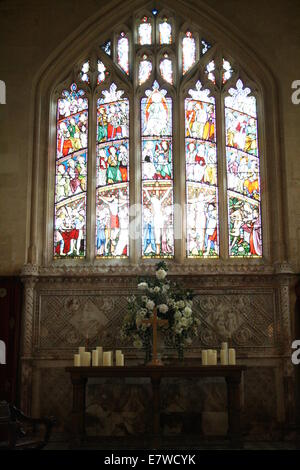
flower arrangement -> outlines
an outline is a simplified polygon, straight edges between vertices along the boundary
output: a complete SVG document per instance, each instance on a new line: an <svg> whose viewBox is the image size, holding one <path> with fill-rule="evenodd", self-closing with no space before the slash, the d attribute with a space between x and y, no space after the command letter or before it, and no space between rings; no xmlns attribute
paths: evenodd
<svg viewBox="0 0 300 470"><path fill-rule="evenodd" d="M184 346L192 343L192 338L197 335L200 322L195 316L193 312L193 293L183 288L177 283L167 279L167 265L163 262L159 262L156 267L156 271L155 276L150 276L139 278L138 288L141 293L128 298L128 311L124 318L121 332L121 336L125 339L129 339L133 340L133 345L138 348L144 347L147 351L151 348L152 328L150 324L143 322L152 316L155 307L157 310L157 315L159 319L168 320L168 326L164 328L165 343L177 349L179 357L182 358Z"/></svg>

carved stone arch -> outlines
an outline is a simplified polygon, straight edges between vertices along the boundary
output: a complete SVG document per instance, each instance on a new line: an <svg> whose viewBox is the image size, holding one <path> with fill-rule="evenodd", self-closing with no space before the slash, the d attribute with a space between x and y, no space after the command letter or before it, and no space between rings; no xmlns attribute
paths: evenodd
<svg viewBox="0 0 300 470"><path fill-rule="evenodd" d="M50 117L53 112L53 107L49 104L51 92L54 84L65 78L65 70L74 65L79 56L87 56L91 44L104 42L107 38L107 31L112 31L115 25L119 23L119 18L128 16L138 8L143 9L144 2L135 0L124 3L113 0L111 4L102 8L72 33L49 57L33 81L33 93L31 119L34 131L29 151L32 155L31 214L27 262L33 264L47 264L47 260L43 254L44 242L38 234L43 233L45 225L45 195L49 189L48 185L41 182L47 182L47 160L46 155L49 142L49 130ZM278 137L279 124L278 119L278 100L277 85L271 73L259 56L244 39L240 31L202 2L193 3L181 0L176 3L166 0L162 2L163 8L170 9L188 20L192 19L192 25L199 25L204 34L208 31L207 39L214 38L216 42L221 41L225 48L249 76L254 77L262 92L263 100L263 116L262 120L265 124L263 141L268 141L268 149L265 155L268 168L267 180L272 179L277 198L273 198L272 205L267 211L269 215L268 225L275 227L276 232L268 243L273 246L270 261L282 261L286 259L286 249L284 241L284 235L287 231L287 225L284 218L284 200L282 192L281 176L284 165L281 156L280 143ZM188 10L189 18L185 15Z"/></svg>

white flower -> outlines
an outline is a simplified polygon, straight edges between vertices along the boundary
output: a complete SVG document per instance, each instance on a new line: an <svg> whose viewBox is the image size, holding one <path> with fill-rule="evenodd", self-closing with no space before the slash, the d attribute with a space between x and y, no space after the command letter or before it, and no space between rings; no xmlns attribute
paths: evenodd
<svg viewBox="0 0 300 470"><path fill-rule="evenodd" d="M169 310L168 306L165 304L160 304L158 307L159 311L164 314L165 313Z"/></svg>
<svg viewBox="0 0 300 470"><path fill-rule="evenodd" d="M148 288L148 284L146 282L142 282L138 284L138 289L146 289Z"/></svg>
<svg viewBox="0 0 300 470"><path fill-rule="evenodd" d="M167 277L167 273L164 269L160 268L157 272L156 270L156 276L158 280L162 280L165 279L166 275Z"/></svg>
<svg viewBox="0 0 300 470"><path fill-rule="evenodd" d="M185 303L182 299L180 302L179 300L176 304L176 306L180 309L186 308L185 307Z"/></svg>
<svg viewBox="0 0 300 470"><path fill-rule="evenodd" d="M174 301L172 298L169 298L167 301L167 302L170 307L174 307L175 302Z"/></svg>
<svg viewBox="0 0 300 470"><path fill-rule="evenodd" d="M160 292L160 287L156 286L157 287L154 287L153 291L156 293Z"/></svg>
<svg viewBox="0 0 300 470"><path fill-rule="evenodd" d="M170 286L167 284L162 287L162 292L165 293L170 289Z"/></svg>
<svg viewBox="0 0 300 470"><path fill-rule="evenodd" d="M144 296L141 297L141 300L146 303L149 299L148 297L144 295Z"/></svg>
<svg viewBox="0 0 300 470"><path fill-rule="evenodd" d="M187 306L188 307L185 307L184 311L184 315L187 316L191 316L192 312L191 308Z"/></svg>
<svg viewBox="0 0 300 470"><path fill-rule="evenodd" d="M187 327L188 325L188 319L186 317L182 317L180 321L181 322L179 322L182 327Z"/></svg>
<svg viewBox="0 0 300 470"><path fill-rule="evenodd" d="M152 300L148 300L146 304L147 309L151 311L154 309L155 305L155 304Z"/></svg>
<svg viewBox="0 0 300 470"><path fill-rule="evenodd" d="M180 320L182 316L181 312L180 311L176 311L174 315L175 320Z"/></svg>

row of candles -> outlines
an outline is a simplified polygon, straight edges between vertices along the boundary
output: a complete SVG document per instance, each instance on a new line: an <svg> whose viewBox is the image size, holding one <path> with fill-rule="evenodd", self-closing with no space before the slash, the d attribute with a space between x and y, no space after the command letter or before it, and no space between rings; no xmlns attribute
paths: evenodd
<svg viewBox="0 0 300 470"><path fill-rule="evenodd" d="M236 352L234 348L228 348L228 344L227 342L223 342L221 346L220 355L220 364L223 365L235 365L236 363ZM209 350L202 350L202 365L217 365L218 361L218 357L217 350L207 349Z"/></svg>
<svg viewBox="0 0 300 470"><path fill-rule="evenodd" d="M74 355L74 366L76 367L83 366L87 367L91 366L113 366L114 358L113 351L103 351L103 347L99 346L91 352L86 351L85 347L79 347L79 353ZM115 366L124 366L124 355L121 350L115 350Z"/></svg>

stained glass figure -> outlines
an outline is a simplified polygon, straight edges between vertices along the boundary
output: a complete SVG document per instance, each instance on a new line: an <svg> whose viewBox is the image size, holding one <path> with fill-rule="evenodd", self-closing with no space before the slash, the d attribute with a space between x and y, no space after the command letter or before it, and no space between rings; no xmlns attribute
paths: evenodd
<svg viewBox="0 0 300 470"><path fill-rule="evenodd" d="M196 61L196 43L195 39L190 31L187 31L185 35L182 40L182 58L183 74L184 74L193 66Z"/></svg>
<svg viewBox="0 0 300 470"><path fill-rule="evenodd" d="M80 73L80 77L83 82L89 82L89 61L86 61L83 65Z"/></svg>
<svg viewBox="0 0 300 470"><path fill-rule="evenodd" d="M161 23L159 23L159 43L162 45L171 44L172 42L172 27L167 18L166 19L165 17Z"/></svg>
<svg viewBox="0 0 300 470"><path fill-rule="evenodd" d="M129 40L125 33L123 32L122 32L118 40L117 49L117 60L119 65L124 71L128 76L129 72Z"/></svg>
<svg viewBox="0 0 300 470"><path fill-rule="evenodd" d="M209 43L204 39L202 39L201 42L201 56L202 56L211 48L211 44Z"/></svg>
<svg viewBox="0 0 300 470"><path fill-rule="evenodd" d="M214 84L216 83L215 74L215 63L216 62L212 61L207 64L205 71L209 80L213 82Z"/></svg>
<svg viewBox="0 0 300 470"><path fill-rule="evenodd" d="M217 257L219 253L217 182L217 157L215 131L215 99L210 96L210 91L203 89L201 82L197 81L194 89L189 90L190 97L185 99L185 146L187 193L187 256L191 258L202 258Z"/></svg>
<svg viewBox="0 0 300 470"><path fill-rule="evenodd" d="M143 257L165 258L174 256L173 203L173 167L172 144L172 99L166 96L166 90L160 89L159 84L155 81L151 90L145 91L146 97L141 100L142 151L142 175L143 179L142 188L143 216Z"/></svg>
<svg viewBox="0 0 300 470"><path fill-rule="evenodd" d="M102 97L97 100L97 191L96 198L97 202L96 213L96 256L102 258L121 258L129 256L129 103L128 99L123 97L125 91L117 90L116 84L112 83L109 89L102 92Z"/></svg>
<svg viewBox="0 0 300 470"><path fill-rule="evenodd" d="M169 58L168 54L164 54L164 60L163 58L160 62L160 71L162 78L166 81L171 84L173 84L173 75L172 60L170 59Z"/></svg>
<svg viewBox="0 0 300 470"><path fill-rule="evenodd" d="M106 77L107 74L108 76L108 72L104 64L101 60L98 60L97 64L98 74L97 83L99 84L104 82Z"/></svg>
<svg viewBox="0 0 300 470"><path fill-rule="evenodd" d="M88 101L83 90L78 89L74 82L69 89L62 92L57 104L57 142L55 192L54 247L54 258L67 257L84 257L86 252L86 198L87 176L87 150L88 128Z"/></svg>
<svg viewBox="0 0 300 470"><path fill-rule="evenodd" d="M244 88L242 81L238 80L235 88L229 88L229 95L225 99L226 152L227 176L227 190L229 221L229 253L231 257L262 257L262 242L260 196L259 158L257 140L257 125L256 100L248 87Z"/></svg>
<svg viewBox="0 0 300 470"><path fill-rule="evenodd" d="M146 54L144 54L139 64L139 73L138 77L139 85L141 85L147 81L150 77L152 70L152 62L148 57Z"/></svg>
<svg viewBox="0 0 300 470"><path fill-rule="evenodd" d="M223 58L223 64L222 81L224 85L231 77L233 72L230 62L228 61Z"/></svg>
<svg viewBox="0 0 300 470"><path fill-rule="evenodd" d="M109 56L111 56L112 52L111 43L111 41L109 40L107 41L101 45L101 49Z"/></svg>
<svg viewBox="0 0 300 470"><path fill-rule="evenodd" d="M141 20L141 21L138 27L138 44L141 45L151 45L152 43L152 27L151 20L146 16L144 16Z"/></svg>

